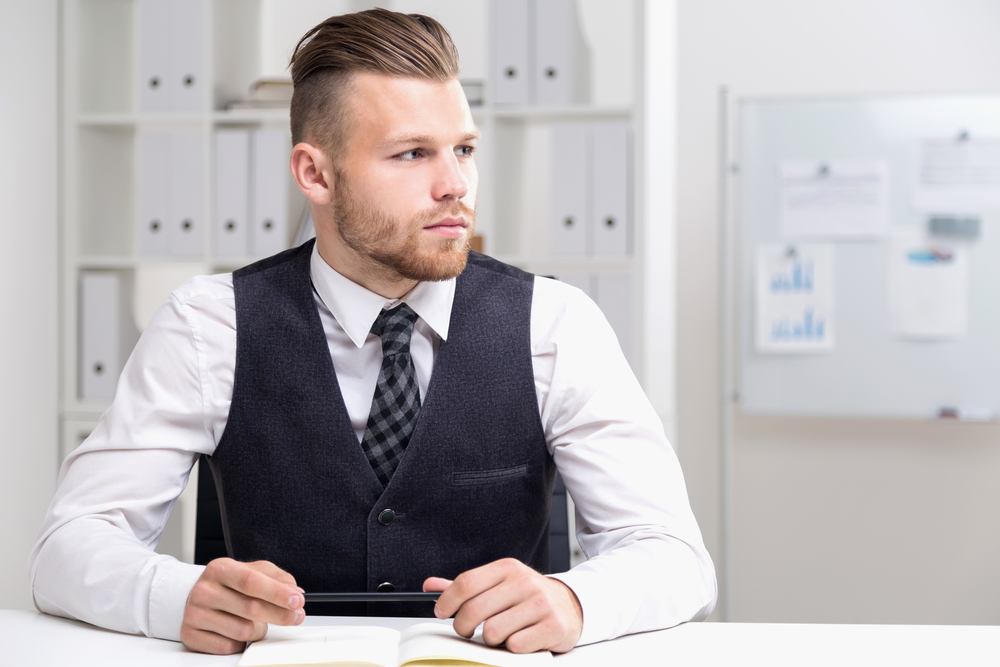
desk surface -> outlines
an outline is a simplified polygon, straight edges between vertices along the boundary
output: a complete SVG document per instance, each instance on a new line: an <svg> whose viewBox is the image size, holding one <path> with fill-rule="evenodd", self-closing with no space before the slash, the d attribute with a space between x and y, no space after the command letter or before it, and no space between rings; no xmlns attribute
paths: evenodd
<svg viewBox="0 0 1000 667"><path fill-rule="evenodd" d="M671 667L767 664L771 666L834 665L1000 665L1000 626L913 626L794 624L692 623L661 631L629 636L608 642L578 648L555 659L563 667L589 667L667 665ZM26 611L0 611L0 667L122 666L179 667L199 666L228 667L237 664L239 656L210 656L188 652L178 643L116 633L82 623ZM335 624L353 625L375 624L398 628L428 619L380 619L315 617L307 620L312 625Z"/></svg>

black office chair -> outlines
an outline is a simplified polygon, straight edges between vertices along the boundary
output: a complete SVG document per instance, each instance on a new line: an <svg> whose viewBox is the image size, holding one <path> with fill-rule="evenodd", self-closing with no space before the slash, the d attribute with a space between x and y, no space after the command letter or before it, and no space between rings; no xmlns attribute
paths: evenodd
<svg viewBox="0 0 1000 667"><path fill-rule="evenodd" d="M216 487L206 457L202 454L199 465L195 549L194 559L196 564L204 565L213 559L227 556L221 514ZM563 572L570 569L570 552L566 490L561 477L557 474L553 493L550 526L550 568L552 572Z"/></svg>

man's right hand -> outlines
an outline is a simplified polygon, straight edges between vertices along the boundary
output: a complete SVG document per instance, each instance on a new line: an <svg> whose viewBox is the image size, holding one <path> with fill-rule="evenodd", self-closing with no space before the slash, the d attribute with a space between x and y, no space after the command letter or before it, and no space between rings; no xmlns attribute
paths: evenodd
<svg viewBox="0 0 1000 667"><path fill-rule="evenodd" d="M267 623L279 625L299 625L304 619L304 591L296 585L293 576L267 561L244 563L227 558L220 558L210 562L192 589L186 604L180 636L183 644L190 650L215 654L230 654L243 651L247 642L261 639L267 634Z"/></svg>

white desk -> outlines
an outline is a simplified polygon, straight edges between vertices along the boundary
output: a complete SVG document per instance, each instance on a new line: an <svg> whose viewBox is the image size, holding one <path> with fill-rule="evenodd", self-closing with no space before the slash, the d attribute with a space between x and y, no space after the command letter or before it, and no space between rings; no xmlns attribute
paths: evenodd
<svg viewBox="0 0 1000 667"><path fill-rule="evenodd" d="M580 648L555 658L561 667L710 666L749 665L787 666L840 665L938 665L943 666L1000 665L1000 626L914 626L694 623L663 631L641 634ZM91 667L148 667L233 666L240 656L209 656L186 651L180 644L111 632L81 623L25 611L0 611L0 667ZM315 618L307 620L311 624L376 624L399 628L428 619Z"/></svg>

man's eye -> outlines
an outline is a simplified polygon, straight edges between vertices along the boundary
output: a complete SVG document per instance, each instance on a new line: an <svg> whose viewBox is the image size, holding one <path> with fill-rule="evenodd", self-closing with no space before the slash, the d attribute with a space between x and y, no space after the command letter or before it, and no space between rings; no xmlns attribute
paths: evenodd
<svg viewBox="0 0 1000 667"><path fill-rule="evenodd" d="M397 158L403 160L414 160L420 157L420 149L412 149L414 150L407 151L398 155Z"/></svg>
<svg viewBox="0 0 1000 667"><path fill-rule="evenodd" d="M460 146L455 149L456 155L463 157L471 157L475 150L475 147L469 146Z"/></svg>

